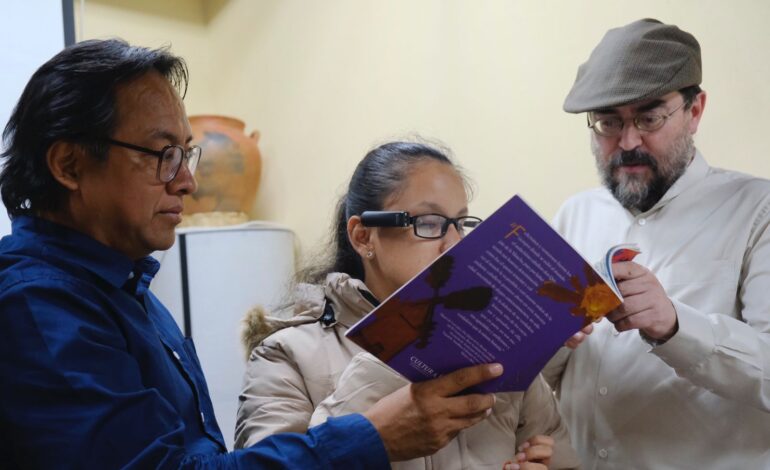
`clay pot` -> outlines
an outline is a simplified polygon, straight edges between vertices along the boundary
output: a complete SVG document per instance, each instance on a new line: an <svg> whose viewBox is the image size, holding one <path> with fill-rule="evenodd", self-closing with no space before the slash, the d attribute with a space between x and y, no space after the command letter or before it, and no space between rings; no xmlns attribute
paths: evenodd
<svg viewBox="0 0 770 470"><path fill-rule="evenodd" d="M248 136L244 134L245 124L240 120L230 117L210 115L189 116L193 134L193 143L202 147L202 156L195 174L198 185L197 192L185 199L185 214L208 212L241 212L250 215L254 204L261 172L261 156L258 146L259 134L256 130Z"/></svg>

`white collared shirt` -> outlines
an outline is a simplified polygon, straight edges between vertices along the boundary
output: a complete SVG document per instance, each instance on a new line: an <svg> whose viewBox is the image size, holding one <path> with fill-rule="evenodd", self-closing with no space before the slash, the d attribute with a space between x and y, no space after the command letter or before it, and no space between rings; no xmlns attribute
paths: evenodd
<svg viewBox="0 0 770 470"><path fill-rule="evenodd" d="M555 218L555 227L590 261L600 260L610 246L620 243L637 243L643 252L634 261L648 268L656 275L674 304L678 317L679 331L667 343L653 347L642 339L637 329L619 334L608 320L601 321L592 335L572 353L564 347L543 371L559 394L562 412L585 469L770 469L770 229L770 181L710 167L698 152L685 173L651 210L635 215L622 207L604 187L579 194L565 202Z"/></svg>

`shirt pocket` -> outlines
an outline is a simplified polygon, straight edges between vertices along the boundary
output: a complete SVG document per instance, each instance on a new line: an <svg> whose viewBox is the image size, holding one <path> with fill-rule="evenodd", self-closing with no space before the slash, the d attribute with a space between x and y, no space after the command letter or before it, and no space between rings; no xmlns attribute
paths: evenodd
<svg viewBox="0 0 770 470"><path fill-rule="evenodd" d="M736 304L740 267L736 262L728 260L708 260L695 262L676 263L661 267L654 273L670 298L674 299L706 313L730 313L734 311Z"/></svg>

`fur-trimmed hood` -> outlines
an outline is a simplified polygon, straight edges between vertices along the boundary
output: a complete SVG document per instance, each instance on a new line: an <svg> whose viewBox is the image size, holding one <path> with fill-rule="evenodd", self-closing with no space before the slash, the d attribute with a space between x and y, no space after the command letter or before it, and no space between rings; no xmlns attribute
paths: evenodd
<svg viewBox="0 0 770 470"><path fill-rule="evenodd" d="M355 279L344 273L329 273L324 283L320 285L301 283L296 286L293 297L293 305L278 310L269 316L263 306L256 306L245 314L241 338L247 361L253 350L266 338L277 331L290 327L319 321L323 315L327 302L331 302L335 311L335 321L324 326L329 327L339 322L349 327L374 307L360 292L368 290L362 281Z"/></svg>

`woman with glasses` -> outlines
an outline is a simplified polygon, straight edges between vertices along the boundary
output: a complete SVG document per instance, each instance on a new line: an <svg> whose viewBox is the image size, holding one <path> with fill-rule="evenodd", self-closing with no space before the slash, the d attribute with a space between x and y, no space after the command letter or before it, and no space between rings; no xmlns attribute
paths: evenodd
<svg viewBox="0 0 770 470"><path fill-rule="evenodd" d="M468 184L459 170L441 150L423 143L391 142L371 150L358 165L349 184L348 191L339 201L327 260L305 270L295 291L291 313L267 317L257 308L247 315L244 340L249 356L236 424L236 447L247 447L277 432L306 432L315 411L328 416L330 407L317 408L326 398L344 404L347 412L364 410L388 393L370 393L377 387L401 388L405 379L391 371L367 376L367 371L387 370L371 366L361 348L345 338L346 330L458 241L482 221L468 214ZM552 394L540 376L526 392L496 394L497 402L489 418L459 434L450 444L432 456L395 464L392 468L501 468L507 460L512 468L535 469L557 464L551 468L566 468L577 465ZM344 397L333 395L342 375L355 378L344 383L345 389L353 392ZM345 370L350 366L361 370Z"/></svg>

